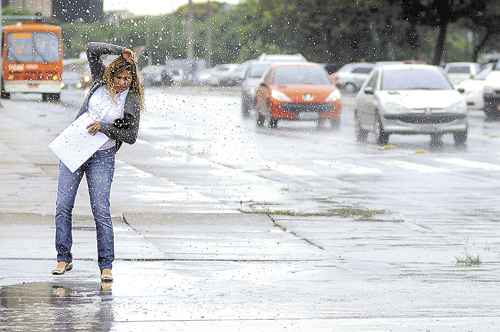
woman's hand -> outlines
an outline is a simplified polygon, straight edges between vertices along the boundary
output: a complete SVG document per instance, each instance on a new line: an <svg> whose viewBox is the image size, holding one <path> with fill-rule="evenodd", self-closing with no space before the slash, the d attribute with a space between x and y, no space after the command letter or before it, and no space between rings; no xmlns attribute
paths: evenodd
<svg viewBox="0 0 500 332"><path fill-rule="evenodd" d="M91 135L95 135L98 131L99 132L101 128L101 123L99 122L95 122L87 126L88 133Z"/></svg>
<svg viewBox="0 0 500 332"><path fill-rule="evenodd" d="M137 62L137 58L135 52L134 52L130 49L126 48L122 53L122 57L128 62L132 64L138 63Z"/></svg>

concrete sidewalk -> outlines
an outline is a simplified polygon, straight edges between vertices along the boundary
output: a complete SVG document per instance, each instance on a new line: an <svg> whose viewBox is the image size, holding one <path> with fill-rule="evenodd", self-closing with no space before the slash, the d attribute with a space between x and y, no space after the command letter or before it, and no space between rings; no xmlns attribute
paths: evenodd
<svg viewBox="0 0 500 332"><path fill-rule="evenodd" d="M53 233L53 217L30 214L0 214L0 330L13 331L78 330L128 331L137 330L193 331L197 330L236 331L333 331L496 331L500 325L498 302L488 283L463 281L459 278L453 281L428 283L417 278L394 275L386 259L366 253L362 259L351 257L358 251L359 243L355 240L340 252L321 249L299 237L297 231L285 230L266 216L233 214L174 214L170 215L132 214L114 220L116 241L115 282L103 288L98 279L93 221L87 217L76 218L74 226L74 245L75 269L62 276L51 276L49 272L54 264ZM339 233L346 229L346 220L319 220L315 222L339 222ZM288 220L288 227L295 223L300 221ZM317 237L317 242L325 245L325 241Z"/></svg>

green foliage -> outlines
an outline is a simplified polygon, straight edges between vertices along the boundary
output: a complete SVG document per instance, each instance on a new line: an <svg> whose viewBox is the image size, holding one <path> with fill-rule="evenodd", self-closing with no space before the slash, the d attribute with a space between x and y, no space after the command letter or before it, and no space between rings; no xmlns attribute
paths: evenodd
<svg viewBox="0 0 500 332"><path fill-rule="evenodd" d="M5 16L27 16L32 15L35 13L34 12L24 9L12 6L8 6L2 9L2 15Z"/></svg>
<svg viewBox="0 0 500 332"><path fill-rule="evenodd" d="M193 4L194 55L198 58L210 59L212 64L244 61L256 57L262 53L301 53L310 61L345 63L355 61L370 61L416 59L427 61L432 59L438 35L435 26L429 23L434 14L429 14L425 19L410 11L413 7L403 6L413 3L430 3L434 1L386 0L340 0L328 2L321 0L246 0L231 8L217 2ZM188 6L182 6L177 12L167 15L139 17L124 20L117 24L92 24L72 23L63 25L66 57L76 57L84 50L88 41L105 41L145 49L140 61L144 63L149 58L155 63L163 63L166 58L186 58L187 39L185 35ZM449 26L444 55L449 60L462 60L471 56L471 48L465 37L469 28L458 22ZM450 21L466 16L457 7Z"/></svg>

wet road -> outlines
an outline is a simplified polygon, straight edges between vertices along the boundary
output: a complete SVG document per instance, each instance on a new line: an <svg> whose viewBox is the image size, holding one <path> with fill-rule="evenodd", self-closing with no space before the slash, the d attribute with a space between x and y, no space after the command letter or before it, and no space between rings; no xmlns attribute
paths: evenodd
<svg viewBox="0 0 500 332"><path fill-rule="evenodd" d="M125 330L144 329L161 330L167 321L169 329L206 330L209 323L217 331L319 330L331 331L333 326L343 331L404 330L419 331L496 331L500 323L500 302L496 299L500 244L497 234L499 217L500 123L484 121L483 113L470 113L470 138L466 148L456 148L451 137L445 137L441 146L431 148L429 136L391 136L391 145L379 147L371 137L367 144L355 143L352 113L353 97L346 97L341 129L318 128L312 123L280 123L278 129L256 127L253 113L248 119L240 116L239 94L234 90L178 89L147 89L147 112L142 116L140 140L132 147L125 146L118 156L112 206L116 210L130 212L130 224L116 225L120 240L115 271L118 277L112 290L102 288L96 281L94 254L88 247L79 253L78 270L62 279L52 279L46 274L52 242L26 248L27 263L35 273L29 275L20 269L15 241L18 228L1 228L10 241L1 238L6 249L1 259L0 281L9 286L0 288L0 324L4 318L12 328L24 321L29 328ZM55 176L55 162L43 151L34 154L44 134L53 137L69 123L81 101L81 95L67 92L63 97L64 107L39 104L26 97L12 101L33 112L16 113L11 107L2 125L28 123L33 137L11 133L18 141L0 149L13 162L0 169L5 180L0 207L1 211L52 213ZM44 223L34 221L32 242L52 236L50 216ZM144 212L182 214L147 223ZM86 226L78 230L78 238L85 242L95 236ZM481 264L460 264L455 259L480 256ZM14 189L28 182L31 194L23 196ZM245 222L234 211L262 213L267 215L244 215ZM221 212L228 216L204 217L201 212ZM134 261L136 257L150 257L155 261ZM78 209L88 205L86 196L78 204ZM27 204L18 204L21 196Z"/></svg>
<svg viewBox="0 0 500 332"><path fill-rule="evenodd" d="M450 222L481 216L494 220L499 211L496 192L499 185L496 174L500 174L500 122L485 122L482 112L470 113L470 137L466 148L456 148L451 137L444 136L442 146L432 147L428 136L391 136L390 145L383 147L376 145L373 138L366 144L357 143L354 138L352 110L353 97L346 97L341 129L317 128L313 122L282 122L277 129L256 127L254 116L243 118L240 113L238 92L196 91L194 95L188 90L149 90L147 96L147 109L141 129L141 144L150 145L154 152L153 161L123 157L124 161L137 169L168 180L183 188L208 199L230 209L265 210L284 212L328 214L338 212L340 208L383 211L388 218L418 221L446 219ZM155 199L151 192L146 198Z"/></svg>

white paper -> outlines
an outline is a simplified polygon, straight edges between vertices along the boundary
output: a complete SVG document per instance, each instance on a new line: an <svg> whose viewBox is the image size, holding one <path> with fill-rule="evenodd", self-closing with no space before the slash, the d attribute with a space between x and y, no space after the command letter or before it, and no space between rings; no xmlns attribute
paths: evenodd
<svg viewBox="0 0 500 332"><path fill-rule="evenodd" d="M99 132L94 135L90 135L88 132L87 126L95 121L90 117L89 113L85 113L77 119L49 144L49 147L71 172L73 173L99 149L109 138L104 134Z"/></svg>

